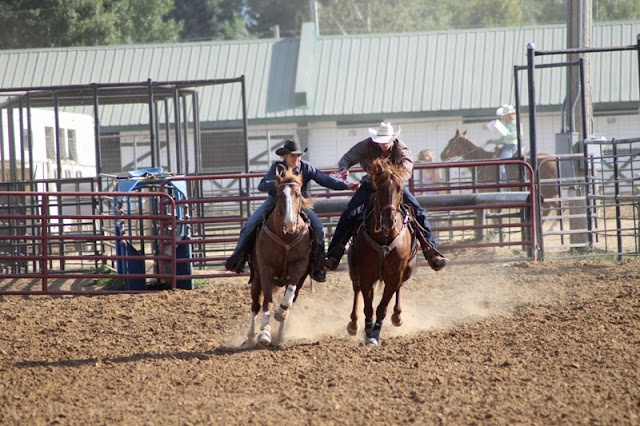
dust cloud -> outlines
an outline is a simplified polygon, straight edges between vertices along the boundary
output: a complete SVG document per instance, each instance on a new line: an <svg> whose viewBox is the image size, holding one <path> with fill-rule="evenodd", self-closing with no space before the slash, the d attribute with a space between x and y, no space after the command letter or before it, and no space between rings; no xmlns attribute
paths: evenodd
<svg viewBox="0 0 640 426"><path fill-rule="evenodd" d="M509 265L492 265L467 266L457 265L436 273L425 267L418 268L413 277L404 284L401 295L403 325L397 328L392 325L390 319L395 301L395 296L390 302L382 331L382 338L411 335L423 332L448 329L464 323L470 323L497 316L507 315L523 304L542 302L551 303L561 296L552 294L538 283L534 285L525 279ZM353 296L351 281L346 270L329 274L327 283L315 283L311 286L306 282L292 308L284 330L284 341L316 342L325 337L350 339L357 343L362 343L364 320L362 297L359 296L357 313L359 329L356 337L348 336L346 328L352 310ZM246 316L246 322L231 341L233 345L240 345L246 338L250 317ZM382 285L375 289L374 312L382 293ZM275 306L281 301L282 290L273 297ZM278 323L272 319L272 333L278 329Z"/></svg>

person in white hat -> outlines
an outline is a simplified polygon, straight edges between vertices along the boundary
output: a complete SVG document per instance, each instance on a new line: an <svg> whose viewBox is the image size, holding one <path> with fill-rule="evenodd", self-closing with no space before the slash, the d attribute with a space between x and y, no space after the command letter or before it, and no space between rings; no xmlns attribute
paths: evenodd
<svg viewBox="0 0 640 426"><path fill-rule="evenodd" d="M370 168L374 160L381 157L389 159L394 165L402 167L404 171L403 177L406 183L412 177L413 167L412 155L408 147L398 138L399 132L395 132L393 126L387 122L381 122L377 129L369 129L370 137L357 143L343 155L339 162L339 168L344 178L348 173L349 168L358 163L366 172ZM328 253L325 264L328 269L335 271L344 253L345 246L355 231L358 217L363 210L371 195L375 191L367 175L365 175L360 182L360 188L355 192L346 209L342 214L337 225L332 239L329 245ZM432 269L437 271L442 269L446 264L448 260L436 250L436 244L431 231L426 212L419 204L411 192L405 186L404 191L404 202L413 208L416 220L425 233L418 236L424 255Z"/></svg>
<svg viewBox="0 0 640 426"><path fill-rule="evenodd" d="M497 151L497 157L503 159L508 159L513 158L517 150L517 134L516 113L515 108L511 105L503 105L496 110L497 120L488 124L494 124L492 127L498 132L499 136L486 142L495 144ZM500 180L507 180L507 172L505 166L500 166Z"/></svg>
<svg viewBox="0 0 640 426"><path fill-rule="evenodd" d="M225 269L239 273L243 272L244 266L248 259L252 248L253 236L263 216L265 217L275 208L277 192L275 185L276 179L276 173L285 168L291 170L296 174L302 175L303 182L302 187L302 195L308 196L308 183L312 180L324 187L335 190L357 189L360 183L354 182L348 183L325 174L306 161L302 160L302 156L306 153L307 149L302 150L297 140L285 140L282 146L275 151L282 159L273 163L270 169L259 183L258 189L269 194L267 198L259 208L255 210L243 226L233 253L225 262ZM311 208L304 208L305 212L311 223L316 242L312 256L313 269L311 275L314 280L320 282L326 282L326 271L324 266L325 248L325 234L322 222Z"/></svg>
<svg viewBox="0 0 640 426"><path fill-rule="evenodd" d="M503 105L496 110L496 114L498 117L501 124L502 135L499 137L490 141L496 145L498 149L498 158L509 159L513 157L517 150L517 134L516 113L515 108L511 105ZM502 170L505 167L501 167L501 180L506 180L506 170Z"/></svg>

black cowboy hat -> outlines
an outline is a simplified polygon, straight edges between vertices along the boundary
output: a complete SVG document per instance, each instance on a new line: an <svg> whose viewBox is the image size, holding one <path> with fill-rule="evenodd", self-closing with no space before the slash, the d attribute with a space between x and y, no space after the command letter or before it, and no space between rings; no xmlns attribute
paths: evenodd
<svg viewBox="0 0 640 426"><path fill-rule="evenodd" d="M275 153L280 156L283 156L287 154L305 154L309 148L307 148L302 152L299 142L295 140L285 140L283 147L276 149Z"/></svg>

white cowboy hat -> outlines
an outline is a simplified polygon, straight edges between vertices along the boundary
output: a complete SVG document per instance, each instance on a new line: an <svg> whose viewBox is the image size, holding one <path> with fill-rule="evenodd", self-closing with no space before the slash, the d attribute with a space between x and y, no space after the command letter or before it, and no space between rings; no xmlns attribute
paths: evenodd
<svg viewBox="0 0 640 426"><path fill-rule="evenodd" d="M496 115L501 117L502 116L510 114L515 114L515 108L511 105L507 105L505 104L497 109L496 111Z"/></svg>
<svg viewBox="0 0 640 426"><path fill-rule="evenodd" d="M400 132L394 133L394 127L389 123L381 122L378 128L376 129L369 128L370 136L374 143L384 144L388 143L394 140Z"/></svg>

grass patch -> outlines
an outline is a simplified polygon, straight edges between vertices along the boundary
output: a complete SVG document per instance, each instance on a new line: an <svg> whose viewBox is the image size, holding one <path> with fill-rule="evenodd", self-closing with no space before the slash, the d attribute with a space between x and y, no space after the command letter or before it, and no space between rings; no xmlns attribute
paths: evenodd
<svg viewBox="0 0 640 426"><path fill-rule="evenodd" d="M87 285L94 286L98 287L103 290L110 291L126 290L127 286L127 283L125 279L116 277L111 278L103 277L95 278ZM106 265L102 265L96 268L95 268L90 271L91 274L113 274L117 273L113 269Z"/></svg>

